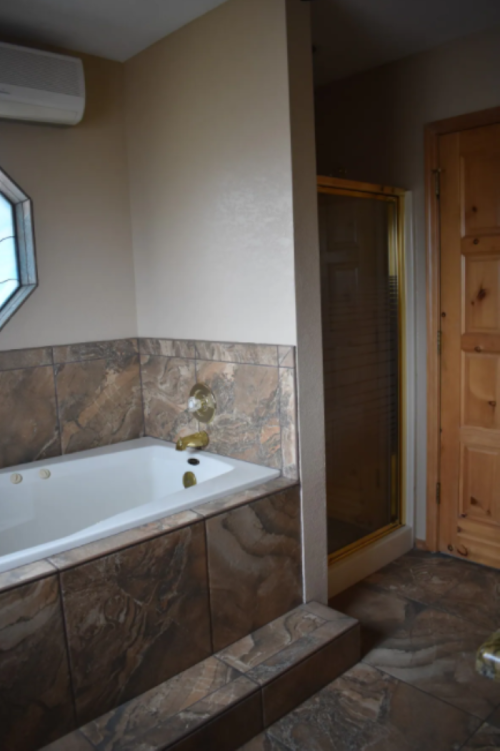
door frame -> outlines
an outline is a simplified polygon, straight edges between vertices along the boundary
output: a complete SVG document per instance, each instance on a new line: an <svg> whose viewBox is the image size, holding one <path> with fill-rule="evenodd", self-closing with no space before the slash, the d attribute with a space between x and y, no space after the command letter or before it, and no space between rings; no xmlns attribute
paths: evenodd
<svg viewBox="0 0 500 751"><path fill-rule="evenodd" d="M407 412L406 408L408 392L407 385L407 356L406 263L406 224L405 201L408 192L402 188L326 176L317 175L317 193L368 197L381 200L393 200L396 204L398 241L397 246L399 287L398 292L399 341L399 381L400 385L399 402L399 448L399 505L400 517L397 522L393 522L335 553L329 554L327 563L330 567L349 557L354 553L372 545L407 524L408 509L407 486L407 421Z"/></svg>
<svg viewBox="0 0 500 751"><path fill-rule="evenodd" d="M454 132L500 123L500 106L434 122L425 126L424 135L425 161L426 261L427 353L427 445L426 453L427 465L426 498L426 549L433 552L437 551L439 547L440 440L441 405L440 394L440 372L441 368L440 349L440 323L441 319L440 300L441 277L440 272L440 221L439 198L439 137Z"/></svg>

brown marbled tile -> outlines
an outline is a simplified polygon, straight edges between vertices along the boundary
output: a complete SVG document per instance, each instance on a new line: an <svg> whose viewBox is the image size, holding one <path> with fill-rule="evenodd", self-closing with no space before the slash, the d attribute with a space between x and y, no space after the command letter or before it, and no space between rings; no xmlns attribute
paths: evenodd
<svg viewBox="0 0 500 751"><path fill-rule="evenodd" d="M350 588L329 601L332 607L353 617L360 621L361 627L362 654L366 654L402 626L408 628L414 618L426 607L419 603L362 582Z"/></svg>
<svg viewBox="0 0 500 751"><path fill-rule="evenodd" d="M436 606L493 631L499 628L500 622L500 571L476 565L469 564L466 568L461 566L460 570L464 573L459 583L457 584L436 602Z"/></svg>
<svg viewBox="0 0 500 751"><path fill-rule="evenodd" d="M75 727L57 575L42 579L0 594L0 748L6 751L33 751L68 732Z"/></svg>
<svg viewBox="0 0 500 751"><path fill-rule="evenodd" d="M308 611L300 606L251 633L218 653L217 657L241 672L245 673L262 663L302 637L314 631L324 624L325 620Z"/></svg>
<svg viewBox="0 0 500 751"><path fill-rule="evenodd" d="M278 345L278 361L280 367L289 368L295 368L295 348L291 346Z"/></svg>
<svg viewBox="0 0 500 751"><path fill-rule="evenodd" d="M243 746L240 747L239 751L288 751L288 748L271 736L268 732L265 732L260 734Z"/></svg>
<svg viewBox="0 0 500 751"><path fill-rule="evenodd" d="M81 361L86 361L100 359L108 359L116 357L130 357L138 353L138 340L134 338L126 339L80 343L53 347L54 362L57 364Z"/></svg>
<svg viewBox="0 0 500 751"><path fill-rule="evenodd" d="M196 355L196 351L194 342L186 340L178 340L151 338L141 338L139 341L139 350L142 355L150 355L181 358L186 359L195 359Z"/></svg>
<svg viewBox="0 0 500 751"><path fill-rule="evenodd" d="M24 565L4 572L0 572L0 593L7 590L29 582L37 580L56 573L56 569L46 560L42 560Z"/></svg>
<svg viewBox="0 0 500 751"><path fill-rule="evenodd" d="M314 696L268 729L268 735L282 744L290 751L369 751L459 751L462 745L478 727L478 720L446 703L429 696L366 665L360 663L331 683Z"/></svg>
<svg viewBox="0 0 500 751"><path fill-rule="evenodd" d="M168 742L175 742L180 736L189 732L189 720L179 723L178 715L191 708L234 681L240 674L214 657L210 657L112 711L81 728L83 735L96 747L103 750L114 749L119 745L120 749L136 749L139 745L157 747L150 734L158 732L161 737L161 747ZM255 686L251 686L251 690L255 691Z"/></svg>
<svg viewBox="0 0 500 751"><path fill-rule="evenodd" d="M213 644L216 651L225 647L297 606L302 599L300 519L300 499L298 487L295 487L207 519L206 524L207 534Z"/></svg>
<svg viewBox="0 0 500 751"><path fill-rule="evenodd" d="M182 528L200 520L199 515L189 510L180 512L118 534L103 538L73 549L51 556L48 560L57 570L63 570L105 556L122 549L161 535L167 532Z"/></svg>
<svg viewBox="0 0 500 751"><path fill-rule="evenodd" d="M0 424L2 428L0 432L0 469L6 467L60 455L61 448L57 417L53 367L48 366L0 372Z"/></svg>
<svg viewBox="0 0 500 751"><path fill-rule="evenodd" d="M477 674L475 670L475 657L477 649L489 635L489 631L465 620L433 608L426 608L405 626L402 626L365 656L364 661L401 680L481 719L485 720L500 703L500 685Z"/></svg>
<svg viewBox="0 0 500 751"><path fill-rule="evenodd" d="M60 572L78 720L82 724L151 688L208 656L211 652L205 540L203 521L82 565Z"/></svg>
<svg viewBox="0 0 500 751"><path fill-rule="evenodd" d="M500 729L488 723L484 723L468 741L460 751L499 751L500 747Z"/></svg>
<svg viewBox="0 0 500 751"><path fill-rule="evenodd" d="M262 714L262 701L260 692L255 692L237 703L214 720L193 733L189 737L170 747L171 751L200 751L200 749L211 749L218 751L233 751L263 729ZM245 679L241 678L234 683L240 682L246 688Z"/></svg>
<svg viewBox="0 0 500 751"><path fill-rule="evenodd" d="M59 412L62 436L62 447L65 454L112 444L140 437L144 431L140 378L139 356L133 354L129 356L71 362L57 365L55 369Z"/></svg>
<svg viewBox="0 0 500 751"><path fill-rule="evenodd" d="M326 621L337 621L352 617L350 615L339 611L330 606L325 605L316 601L310 601L301 606L301 607Z"/></svg>
<svg viewBox="0 0 500 751"><path fill-rule="evenodd" d="M141 366L146 435L169 441L175 442L179 436L187 435L198 430L198 422L187 412L187 406L190 390L196 382L196 372L194 360L141 355Z"/></svg>
<svg viewBox="0 0 500 751"><path fill-rule="evenodd" d="M213 500L195 507L196 513L206 518L227 510L231 509L269 495L279 491L294 487L298 487L296 479L281 477L276 478L249 489L232 494L228 494L222 498Z"/></svg>
<svg viewBox="0 0 500 751"><path fill-rule="evenodd" d="M202 341L195 341L197 359L202 360L246 364L278 366L278 349L276 345L265 345L238 343L225 343Z"/></svg>
<svg viewBox="0 0 500 751"><path fill-rule="evenodd" d="M270 683L313 654L324 647L332 641L338 640L351 631L355 632L355 643L356 647L354 651L355 661L359 660L360 653L359 648L359 624L353 619L348 618L325 622L309 633L304 635L264 661L245 672L248 677L259 685L264 686Z"/></svg>
<svg viewBox="0 0 500 751"><path fill-rule="evenodd" d="M44 747L41 751L95 751L95 747L90 742L79 730L77 730Z"/></svg>
<svg viewBox="0 0 500 751"><path fill-rule="evenodd" d="M297 419L296 400L295 371L290 368L280 368L279 373L280 403L281 451L282 458L281 463L283 475L287 477L294 478L298 478L297 441Z"/></svg>
<svg viewBox="0 0 500 751"><path fill-rule="evenodd" d="M359 627L353 627L346 632L328 641L322 648L299 660L297 654L291 667L263 686L263 692L262 697L264 726L267 727L278 720L358 662L360 655Z"/></svg>
<svg viewBox="0 0 500 751"><path fill-rule="evenodd" d="M468 563L438 554L434 555L418 550L413 550L367 578L365 581L396 594L428 604L432 604L453 588L457 584L463 580L469 567Z"/></svg>
<svg viewBox="0 0 500 751"><path fill-rule="evenodd" d="M271 467L281 467L281 438L279 416L279 377L277 368L216 362L201 362L197 361L197 379L211 387L217 401L217 410L214 419L207 427L210 438L209 451Z"/></svg>
<svg viewBox="0 0 500 751"><path fill-rule="evenodd" d="M22 369L27 368L38 367L46 365L52 365L52 347L40 347L42 348L12 350L0 352L0 371Z"/></svg>

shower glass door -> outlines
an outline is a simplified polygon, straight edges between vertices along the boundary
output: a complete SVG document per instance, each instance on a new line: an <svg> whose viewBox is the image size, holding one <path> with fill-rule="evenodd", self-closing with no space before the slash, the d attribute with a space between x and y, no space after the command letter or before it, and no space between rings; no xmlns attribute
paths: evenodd
<svg viewBox="0 0 500 751"><path fill-rule="evenodd" d="M400 283L402 256L402 194L393 191L373 192L365 184L358 189L355 183L320 177L318 198L319 208L326 443L328 551L331 558L338 558L399 526L401 522L401 371L402 305Z"/></svg>

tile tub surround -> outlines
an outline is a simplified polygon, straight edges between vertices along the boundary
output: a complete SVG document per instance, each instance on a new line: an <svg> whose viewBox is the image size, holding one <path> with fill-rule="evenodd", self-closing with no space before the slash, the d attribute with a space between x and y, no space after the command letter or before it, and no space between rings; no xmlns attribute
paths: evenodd
<svg viewBox="0 0 500 751"><path fill-rule="evenodd" d="M0 352L0 423L4 426L0 438L0 468L137 438L144 434L138 344L136 339L122 340Z"/></svg>
<svg viewBox="0 0 500 751"><path fill-rule="evenodd" d="M295 355L293 347L282 346L153 339L139 339L145 415L146 435L167 440L171 440L199 429L206 429L210 437L209 451L236 458L281 469L285 476L294 478L298 477L296 423ZM214 420L208 426L200 425L185 411L190 390L195 380L206 383L214 392L217 402L217 410Z"/></svg>
<svg viewBox="0 0 500 751"><path fill-rule="evenodd" d="M94 721L47 747L44 751L133 751L139 748L149 751L187 751L212 748L218 751L233 751L263 730L273 718L280 719L283 714L352 666L359 657L359 627L355 620L316 603L310 603L297 608L181 674Z"/></svg>
<svg viewBox="0 0 500 751"><path fill-rule="evenodd" d="M212 525L216 531L226 525L247 548L242 562L241 597L251 616L244 632L240 620L233 641L250 633L257 618L267 622L282 615L301 595L299 488L295 481L280 477L268 483L87 545L20 568L0 574L0 621L18 608L27 607L29 612L9 623L0 656L9 670L0 669L0 697L12 694L16 702L15 712L0 699L0 710L3 714L0 739L19 732L19 715L23 717L22 731L26 736L18 751L31 751L152 688L215 652L211 623L221 623L221 603L215 595L226 575L229 592L235 585L233 560L220 554L220 538L207 530ZM259 532L239 538L242 512L247 509L254 522L262 524ZM27 634L30 609L34 611L35 649L18 648ZM264 570L269 572L269 587L254 588ZM252 698L246 709L261 718L261 710L254 705L262 700ZM202 718L212 709L203 702L198 708ZM34 607L26 592L40 593ZM288 572L283 558L285 551L293 563ZM300 635L304 631L289 625L287 633ZM248 699L235 693L237 706ZM245 677L234 688L245 686L251 678ZM238 742L244 743L258 730ZM283 581L276 573L286 572ZM50 657L50 665L40 662Z"/></svg>
<svg viewBox="0 0 500 751"><path fill-rule="evenodd" d="M58 578L54 571L49 577L0 593L0 749L16 751L30 751L72 729L75 721L66 654Z"/></svg>
<svg viewBox="0 0 500 751"><path fill-rule="evenodd" d="M281 469L283 476L298 478L295 358L294 346L207 342L145 338L96 342L0 352L0 422L8 427L0 438L0 468L137 438L144 435L172 441L183 435L206 427L211 439L208 451ZM216 394L218 408L214 421L208 426L202 426L185 411L190 390L197 380L205 380Z"/></svg>

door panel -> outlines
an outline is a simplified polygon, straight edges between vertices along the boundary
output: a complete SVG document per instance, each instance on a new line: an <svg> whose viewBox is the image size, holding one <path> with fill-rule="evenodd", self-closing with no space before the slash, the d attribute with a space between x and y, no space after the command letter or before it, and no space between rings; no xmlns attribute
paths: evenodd
<svg viewBox="0 0 500 751"><path fill-rule="evenodd" d="M442 314L441 403L441 497L439 545L442 551L500 568L500 124L441 136L439 146L442 175L441 194L441 296Z"/></svg>

